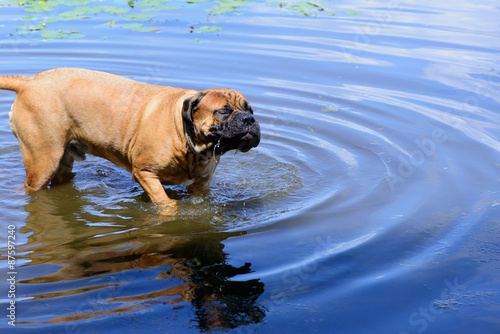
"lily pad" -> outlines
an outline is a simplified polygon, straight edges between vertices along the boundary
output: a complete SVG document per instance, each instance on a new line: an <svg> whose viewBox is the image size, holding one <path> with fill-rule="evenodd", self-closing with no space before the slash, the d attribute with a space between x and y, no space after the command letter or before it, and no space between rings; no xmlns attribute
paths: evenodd
<svg viewBox="0 0 500 334"><path fill-rule="evenodd" d="M58 32L65 34L75 34L80 32L78 30L68 29L66 30L61 30Z"/></svg>
<svg viewBox="0 0 500 334"><path fill-rule="evenodd" d="M217 7L210 9L206 10L208 14L216 15L229 13L235 11L235 8L233 7Z"/></svg>
<svg viewBox="0 0 500 334"><path fill-rule="evenodd" d="M338 107L328 106L321 108L321 111L326 112L336 112L340 109Z"/></svg>
<svg viewBox="0 0 500 334"><path fill-rule="evenodd" d="M237 0L231 1L232 0L227 0L225 1L216 1L214 2L218 4L218 7L212 8L207 10L208 13L213 15L224 14L229 13L235 11L236 8L245 6L246 5L253 4L254 2L245 1L241 0Z"/></svg>
<svg viewBox="0 0 500 334"><path fill-rule="evenodd" d="M35 31L42 30L46 27L43 25L27 25L23 26L20 26L19 29L26 30Z"/></svg>
<svg viewBox="0 0 500 334"><path fill-rule="evenodd" d="M307 9L322 10L323 8L323 3L308 1L309 2L303 1L302 1L289 7L294 8Z"/></svg>
<svg viewBox="0 0 500 334"><path fill-rule="evenodd" d="M219 31L223 29L223 27L217 26L201 26L203 27L195 28L194 32L195 31L200 33L215 32Z"/></svg>
<svg viewBox="0 0 500 334"><path fill-rule="evenodd" d="M279 6L281 8L288 6L286 2L269 2L265 4L268 6Z"/></svg>
<svg viewBox="0 0 500 334"><path fill-rule="evenodd" d="M309 16L318 11L324 11L324 8L322 3L309 1L310 2L302 1L288 7L291 9L296 10L298 14L302 14L308 16Z"/></svg>
<svg viewBox="0 0 500 334"><path fill-rule="evenodd" d="M97 6L99 7L94 7L93 9L95 13L102 12L108 12L114 14L123 14L129 12L130 9L128 8L119 7L115 6Z"/></svg>
<svg viewBox="0 0 500 334"><path fill-rule="evenodd" d="M136 27L138 28L133 28L129 30L135 31L146 32L151 32L158 31L160 30L156 28L146 27Z"/></svg>
<svg viewBox="0 0 500 334"><path fill-rule="evenodd" d="M44 1L47 5L52 6L62 5L69 6L81 6L86 5L92 3L92 1L86 0L75 0L73 1Z"/></svg>
<svg viewBox="0 0 500 334"><path fill-rule="evenodd" d="M17 35L26 35L34 33L32 32L34 31L25 30L21 30L19 31L18 31L14 34Z"/></svg>
<svg viewBox="0 0 500 334"><path fill-rule="evenodd" d="M112 27L120 27L131 30L132 31L140 31L144 32L146 31L150 32L159 31L159 29L152 27L146 27L141 23L132 23L118 24L114 21L111 21L101 25L97 25L96 28L105 26Z"/></svg>
<svg viewBox="0 0 500 334"><path fill-rule="evenodd" d="M123 14L128 12L130 8L125 8L114 6L98 6L96 7L83 7L75 9L72 11L65 12L60 14L60 16L67 17L78 18L83 15L94 14L102 12L107 12L113 14Z"/></svg>
<svg viewBox="0 0 500 334"><path fill-rule="evenodd" d="M90 14L93 13L93 9L89 7L81 7L83 8L78 8L71 11L64 12L60 14L59 15L63 17L71 17L78 18L82 15Z"/></svg>
<svg viewBox="0 0 500 334"><path fill-rule="evenodd" d="M170 2L170 0L144 0L144 1L136 3L134 4L137 6L159 6L164 4L165 3Z"/></svg>
<svg viewBox="0 0 500 334"><path fill-rule="evenodd" d="M155 15L149 14L133 14L126 17L125 20L146 20L151 19L155 17Z"/></svg>
<svg viewBox="0 0 500 334"><path fill-rule="evenodd" d="M151 8L143 9L143 11L156 11L171 10L175 10L180 9L179 7L171 6L162 6L160 7L155 7Z"/></svg>
<svg viewBox="0 0 500 334"><path fill-rule="evenodd" d="M32 14L28 15L22 18L19 19L21 20L29 20L36 19L41 17L41 15L35 14Z"/></svg>
<svg viewBox="0 0 500 334"><path fill-rule="evenodd" d="M45 31L41 32L41 37L50 39L53 38L63 38L67 36L66 34L58 32L50 31Z"/></svg>
<svg viewBox="0 0 500 334"><path fill-rule="evenodd" d="M27 12L33 12L37 13L46 12L50 12L56 10L51 6L49 6L43 3L37 3L31 6L25 7L22 9Z"/></svg>
<svg viewBox="0 0 500 334"><path fill-rule="evenodd" d="M235 8L240 7L251 4L255 3L241 0L237 0L231 1L232 0L227 0L225 1L214 1L221 7L231 7Z"/></svg>
<svg viewBox="0 0 500 334"><path fill-rule="evenodd" d="M72 17L67 17L63 18L59 17L53 17L55 18L50 18L44 22L47 23L45 24L61 21L67 21L75 19L78 19L79 17L74 18Z"/></svg>

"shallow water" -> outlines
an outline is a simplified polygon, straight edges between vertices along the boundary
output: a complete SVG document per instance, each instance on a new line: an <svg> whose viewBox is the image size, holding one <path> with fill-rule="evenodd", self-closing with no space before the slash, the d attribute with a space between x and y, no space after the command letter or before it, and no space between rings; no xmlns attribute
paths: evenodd
<svg viewBox="0 0 500 334"><path fill-rule="evenodd" d="M128 8L127 13L91 12L76 20L47 23L44 29L67 35L47 39L38 31L23 35L22 25L37 25L78 7L53 5L53 11L33 13L41 17L18 20L30 14L29 6L0 6L0 69L3 74L32 75L54 67L79 67L110 72L144 82L201 90L212 87L230 87L241 91L252 103L263 134L260 146L247 153L227 152L216 172L210 193L205 199L190 198L182 187L167 187L167 193L180 201L181 214L175 220L159 217L130 173L94 156L76 165L74 181L26 197L22 189L25 175L18 144L10 130L7 116L16 94L0 90L0 210L3 277L11 277L7 256L9 231L15 231L16 331L106 333L228 331L232 332L409 333L500 333L498 312L500 273L500 36L498 3L493 1L397 1L393 3L355 0L284 6L258 1L218 15L207 12L223 6L212 3L165 2L176 9L155 11L134 1L103 1L85 5ZM10 305L9 284L2 278L0 297L3 310ZM141 23L144 32L118 25L128 22ZM150 19L124 20L132 14L156 15ZM4 315L0 323L1 331L14 330ZM204 26L218 27L219 31L202 33Z"/></svg>

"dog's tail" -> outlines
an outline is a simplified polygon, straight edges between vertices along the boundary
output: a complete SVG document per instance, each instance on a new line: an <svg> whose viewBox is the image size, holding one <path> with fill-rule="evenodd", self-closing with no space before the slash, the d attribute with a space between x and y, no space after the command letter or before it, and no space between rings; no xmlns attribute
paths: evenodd
<svg viewBox="0 0 500 334"><path fill-rule="evenodd" d="M9 90L13 91L18 92L20 91L22 87L24 82L28 80L30 77L25 76L7 75L2 75L4 76L0 76L0 89Z"/></svg>

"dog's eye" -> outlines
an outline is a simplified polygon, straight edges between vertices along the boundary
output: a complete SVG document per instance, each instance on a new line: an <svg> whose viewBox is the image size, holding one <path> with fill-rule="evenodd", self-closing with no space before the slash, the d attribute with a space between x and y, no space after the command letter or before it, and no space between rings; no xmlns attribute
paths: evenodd
<svg viewBox="0 0 500 334"><path fill-rule="evenodd" d="M214 111L214 114L221 116L229 116L232 112L232 108L228 107L225 107Z"/></svg>

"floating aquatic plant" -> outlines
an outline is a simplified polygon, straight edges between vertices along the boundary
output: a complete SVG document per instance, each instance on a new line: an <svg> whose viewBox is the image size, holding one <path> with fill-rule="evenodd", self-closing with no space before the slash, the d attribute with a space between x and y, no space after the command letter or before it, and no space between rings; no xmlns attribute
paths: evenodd
<svg viewBox="0 0 500 334"><path fill-rule="evenodd" d="M336 12L346 12L351 15L358 15L362 13L360 11L345 9L330 9L331 2L325 1L302 1L292 2L288 1L284 2L276 2L267 2L267 6L275 6L288 11L299 15L310 16L316 15L321 12L325 13L329 16L334 16Z"/></svg>
<svg viewBox="0 0 500 334"><path fill-rule="evenodd" d="M43 0L22 1L12 0L0 0L0 6L21 6L24 11L31 14L19 18L20 21L31 21L30 24L21 24L18 28L16 34L40 34L41 37L50 39L67 38L81 38L85 35L78 33L67 33L54 29L50 29L52 23L78 20L100 16L112 15L118 18L105 25L100 24L95 27L119 27L133 31L150 32L158 31L158 27L149 27L140 21L154 21L159 12L177 10L183 7L188 8L200 5L204 11L210 15L222 15L232 13L246 6L253 5L257 1L237 0L191 0L175 1L175 6L170 5L171 0L122 0L123 6L119 1L115 1L113 6L100 5L92 7L92 4L102 4L102 1L81 0L65 1ZM259 1L271 6L279 7L286 15L295 15L314 16L324 13L323 15L334 15L334 10L327 8L332 2L315 0L307 1ZM196 28L192 28L191 32L204 33L216 33L224 27L207 25ZM342 11L352 15L357 15L362 13L354 10L343 9L335 11ZM67 10L63 7L74 7Z"/></svg>
<svg viewBox="0 0 500 334"><path fill-rule="evenodd" d="M42 30L46 27L45 26L44 24L40 25L27 25L21 26L18 28L24 30L37 31Z"/></svg>
<svg viewBox="0 0 500 334"><path fill-rule="evenodd" d="M193 27L190 28L192 28L191 32L207 33L208 32L215 32L219 31L223 29L223 27L217 26L202 26L197 28Z"/></svg>
<svg viewBox="0 0 500 334"><path fill-rule="evenodd" d="M241 0L226 0L224 1L215 1L215 3L219 5L218 6L207 10L208 13L214 15L224 14L232 12L236 10L236 8L241 7L255 3L253 2L245 1Z"/></svg>
<svg viewBox="0 0 500 334"><path fill-rule="evenodd" d="M155 17L155 15L149 14L132 14L124 18L126 20L147 20L151 19Z"/></svg>
<svg viewBox="0 0 500 334"><path fill-rule="evenodd" d="M162 6L158 7L155 7L143 9L143 11L153 11L155 12L176 10L180 9L180 7L168 6Z"/></svg>
<svg viewBox="0 0 500 334"><path fill-rule="evenodd" d="M121 7L113 6L99 6L95 7L83 7L75 9L72 11L65 12L60 14L60 16L65 17L69 17L77 19L84 15L95 14L103 12L107 12L113 14L123 14L129 12L130 9Z"/></svg>
<svg viewBox="0 0 500 334"><path fill-rule="evenodd" d="M144 1L139 1L134 3L135 6L158 6L163 5L166 3L170 2L170 0L142 0Z"/></svg>
<svg viewBox="0 0 500 334"><path fill-rule="evenodd" d="M297 14L301 15L310 16L317 12L321 12L327 10L326 7L327 3L322 1L301 1L297 2L272 2L266 3L270 6L278 6L285 9L293 11Z"/></svg>
<svg viewBox="0 0 500 334"><path fill-rule="evenodd" d="M111 21L109 22L108 22L103 25L97 26L98 27L106 26L109 27L119 27L131 30L132 31L150 32L154 31L158 31L160 29L149 27L144 27L142 23L129 23L121 24L114 22L116 21Z"/></svg>
<svg viewBox="0 0 500 334"><path fill-rule="evenodd" d="M82 34L81 33L80 35L78 30L74 30L68 29L70 30L61 30L57 31L59 32L46 30L41 32L41 37L48 39L52 39L71 38L82 38L86 36Z"/></svg>

